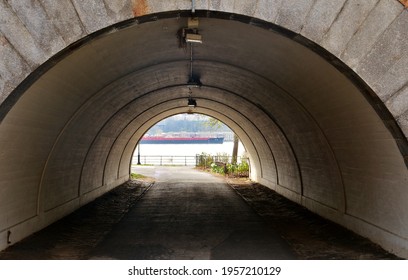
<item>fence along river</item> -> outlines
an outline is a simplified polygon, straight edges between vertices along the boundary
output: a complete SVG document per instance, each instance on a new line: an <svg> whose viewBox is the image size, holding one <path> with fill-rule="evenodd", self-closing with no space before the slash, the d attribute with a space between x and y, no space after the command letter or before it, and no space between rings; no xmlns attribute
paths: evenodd
<svg viewBox="0 0 408 280"><path fill-rule="evenodd" d="M231 156L233 147L233 142L225 142L222 144L140 144L140 150L138 145L134 152L132 160L132 165L138 164L139 149L140 151L140 164L157 165L185 165L192 166L196 165L196 155L204 153L215 156L220 155L227 155ZM243 156L244 148L240 142L238 149L238 157Z"/></svg>

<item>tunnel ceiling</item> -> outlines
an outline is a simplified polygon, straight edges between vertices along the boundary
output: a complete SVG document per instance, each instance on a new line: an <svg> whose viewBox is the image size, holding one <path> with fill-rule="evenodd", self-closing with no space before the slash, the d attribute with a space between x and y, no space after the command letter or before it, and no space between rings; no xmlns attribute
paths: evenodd
<svg viewBox="0 0 408 280"><path fill-rule="evenodd" d="M288 197L299 202L306 198L334 211L349 215L401 236L408 236L407 212L399 202L408 199L405 187L408 178L406 166L406 140L390 114L355 74L323 49L301 37L274 25L245 17L222 13L199 12L199 31L203 38L203 44L193 44L193 71L202 83L201 88L192 88L192 95L199 105L192 111L213 116L230 126L239 136L250 153L253 179L273 188L279 188ZM2 194L12 201L1 206L0 231L40 214L51 212L81 198L79 203L89 200L93 195L120 183L128 178L132 153L140 137L155 123L171 115L188 112L187 101L189 91L186 85L190 72L190 48L180 48L177 32L187 25L188 12L158 14L130 20L98 32L72 45L39 68L8 98L1 108L0 143L3 147L0 156L0 166ZM372 201L370 209L361 205L362 198ZM380 197L385 196L394 204L384 204ZM396 222L392 215L400 212L401 218Z"/></svg>

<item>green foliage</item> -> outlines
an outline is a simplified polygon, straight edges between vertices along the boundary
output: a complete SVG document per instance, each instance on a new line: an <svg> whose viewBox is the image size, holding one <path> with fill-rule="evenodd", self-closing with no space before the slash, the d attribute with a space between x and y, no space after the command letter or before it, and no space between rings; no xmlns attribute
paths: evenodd
<svg viewBox="0 0 408 280"><path fill-rule="evenodd" d="M228 153L217 153L217 154L214 159L215 162L220 162L225 163L225 164L229 162L230 157Z"/></svg>
<svg viewBox="0 0 408 280"><path fill-rule="evenodd" d="M196 165L199 167L205 168L210 167L213 162L213 157L209 154L203 152L199 155L197 155Z"/></svg>
<svg viewBox="0 0 408 280"><path fill-rule="evenodd" d="M237 164L229 163L230 157L227 153L217 154L217 156L212 156L203 152L199 155L197 155L197 167L205 168L205 169L209 168L212 172L224 175L232 176L237 177L249 177L249 164L247 158L241 158L241 162Z"/></svg>
<svg viewBox="0 0 408 280"><path fill-rule="evenodd" d="M133 181L134 180L145 178L145 176L140 174L132 173L131 172L130 177Z"/></svg>
<svg viewBox="0 0 408 280"><path fill-rule="evenodd" d="M211 163L211 170L212 172L224 175L232 176L237 177L248 177L249 175L249 165L247 161L243 160L241 163L237 164L225 163L219 162L215 162Z"/></svg>
<svg viewBox="0 0 408 280"><path fill-rule="evenodd" d="M240 164L237 165L235 172L236 175L234 176L243 177L248 177L249 175L249 164L247 160L243 160Z"/></svg>
<svg viewBox="0 0 408 280"><path fill-rule="evenodd" d="M212 172L224 175L225 173L225 165L218 163L213 162L211 165L211 170Z"/></svg>
<svg viewBox="0 0 408 280"><path fill-rule="evenodd" d="M209 117L207 121L203 122L203 125L208 128L211 128L215 130L218 130L225 127L225 125L220 121L214 118L210 117Z"/></svg>
<svg viewBox="0 0 408 280"><path fill-rule="evenodd" d="M238 167L238 165L236 164L228 164L227 167L227 173L230 174L234 174L236 171Z"/></svg>

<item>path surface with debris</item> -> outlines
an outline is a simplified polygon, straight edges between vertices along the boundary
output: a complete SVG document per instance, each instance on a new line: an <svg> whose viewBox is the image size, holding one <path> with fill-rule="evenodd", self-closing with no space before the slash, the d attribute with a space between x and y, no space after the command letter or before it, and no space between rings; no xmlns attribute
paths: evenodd
<svg viewBox="0 0 408 280"><path fill-rule="evenodd" d="M131 181L115 189L47 228L12 246L0 253L0 259L203 259L399 259L367 240L335 224L323 219L265 187L247 180L228 179L228 185L224 178L195 170L189 167L147 167L139 167L131 171L150 177L137 181Z"/></svg>
<svg viewBox="0 0 408 280"><path fill-rule="evenodd" d="M157 168L139 170L135 172L149 175L156 179L156 183L135 206L97 247L91 254L91 258L114 259L291 259L296 258L287 243L255 213L251 207L227 185L223 179L187 167ZM155 174L147 174L150 170Z"/></svg>

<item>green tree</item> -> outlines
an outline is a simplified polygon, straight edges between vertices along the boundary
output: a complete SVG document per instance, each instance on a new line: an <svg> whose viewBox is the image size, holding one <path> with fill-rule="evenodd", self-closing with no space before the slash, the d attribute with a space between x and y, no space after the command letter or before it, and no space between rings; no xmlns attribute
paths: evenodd
<svg viewBox="0 0 408 280"><path fill-rule="evenodd" d="M232 164L236 164L237 162L238 148L239 140L238 136L234 133L233 145L232 158Z"/></svg>
<svg viewBox="0 0 408 280"><path fill-rule="evenodd" d="M237 163L238 153L238 148L239 140L238 136L234 133L233 147L232 156L232 164L236 164ZM210 117L209 118L205 123L205 125L213 128L217 129L221 128L224 124L220 121L217 119Z"/></svg>

